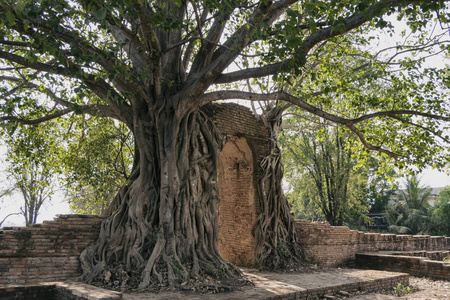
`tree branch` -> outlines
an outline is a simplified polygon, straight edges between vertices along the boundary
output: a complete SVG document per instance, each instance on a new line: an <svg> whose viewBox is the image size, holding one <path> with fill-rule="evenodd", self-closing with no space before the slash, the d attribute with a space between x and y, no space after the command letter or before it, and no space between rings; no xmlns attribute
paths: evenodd
<svg viewBox="0 0 450 300"><path fill-rule="evenodd" d="M450 117L446 117L444 116L427 113L423 113L418 111L410 110L393 110L391 111L384 111L368 114L354 119L350 119L351 123L356 124L366 120L384 116L395 118L400 115L408 115L419 116L434 119L445 121L450 121Z"/></svg>
<svg viewBox="0 0 450 300"><path fill-rule="evenodd" d="M17 63L23 66L39 71L43 71L52 74L60 75L71 78L78 79L85 83L91 90L95 94L101 99L110 104L116 116L122 116L124 112L129 112L125 103L121 103L122 96L116 92L116 90L103 80L94 75L85 73L78 66L72 65L65 67L53 66L45 63L35 62L31 62L23 57L0 50L0 58ZM139 85L134 83L129 83L129 87L124 89L124 91L134 92L138 91L140 94L144 94L144 98L149 96L142 90ZM118 82L119 87L122 86Z"/></svg>
<svg viewBox="0 0 450 300"><path fill-rule="evenodd" d="M114 65L121 63L111 57L114 57L104 51L97 48L90 43L89 43L84 39L77 35L75 31L68 31L62 26L57 26L55 29L55 25L48 26L40 19L28 19L29 23L39 30L41 30L50 36L56 39L66 43L76 48L83 53L89 53L91 62L95 62L102 66L106 70L111 71ZM18 22L13 28L18 32L28 36L32 39L36 32L30 28L26 29ZM12 10L11 13L15 14L17 20L22 19ZM73 53L69 52L64 52L67 53Z"/></svg>
<svg viewBox="0 0 450 300"><path fill-rule="evenodd" d="M368 142L362 132L358 129L352 124L343 124L346 126L354 133L355 133L361 142L367 149L383 153L396 160L400 157L400 155L392 152L379 146L375 146L369 143Z"/></svg>
<svg viewBox="0 0 450 300"><path fill-rule="evenodd" d="M147 50L150 54L151 59L154 63L154 79L155 97L157 98L161 97L162 89L161 83L162 85L163 69L162 71L163 66L161 58L161 45L155 30L152 25L151 16L155 13L149 5L145 6L141 1L132 0L132 3L136 8L139 13L140 27L141 36L144 41L143 43Z"/></svg>
<svg viewBox="0 0 450 300"><path fill-rule="evenodd" d="M203 11L201 17L197 16L198 12L196 12L197 26L193 32L197 32L192 37L187 39L187 41L190 41L187 47L186 48L183 59L183 66L185 70L186 70L193 54L194 49L197 38L203 38L202 34L201 29L204 25L206 23L209 11L208 9L203 9ZM194 11L196 10L195 8L195 4L193 1L189 1L193 7ZM190 37L190 34L186 35Z"/></svg>
<svg viewBox="0 0 450 300"><path fill-rule="evenodd" d="M222 100L239 99L253 101L262 101L275 100L286 101L295 105L303 109L312 114L320 117L331 122L343 125L347 127L356 134L365 147L369 149L384 153L393 158L398 159L399 155L394 153L379 146L375 146L369 143L359 129L354 125L360 122L382 116L385 116L397 119L401 115L409 115L420 116L428 118L441 120L450 121L450 117L446 117L409 110L386 111L369 114L359 118L351 119L343 118L333 114L324 111L304 101L305 98L321 95L324 92L317 92L300 98L281 91L268 94L262 94L239 91L219 91L217 92L205 93L200 102L204 104L216 100Z"/></svg>
<svg viewBox="0 0 450 300"><path fill-rule="evenodd" d="M26 125L30 125L39 124L65 115L69 113L74 112L75 109L70 108L66 108L62 110L58 110L39 118L33 119L27 119L22 117L12 116L0 116L0 121L7 121L20 123ZM108 108L107 106L101 105L93 104L91 105L86 105L76 107L81 111L79 112L85 113L96 116L100 116L112 118L120 120L119 116L115 116Z"/></svg>
<svg viewBox="0 0 450 300"><path fill-rule="evenodd" d="M138 50L145 48L137 36L132 34L125 26L118 27L108 23L107 25L111 32L113 36L125 51L126 51L133 63L134 68L140 72L146 71L146 69L152 69L152 67L155 63L148 57L145 51ZM145 65L148 68L144 68Z"/></svg>
<svg viewBox="0 0 450 300"><path fill-rule="evenodd" d="M191 72L184 88L178 93L179 97L183 97L188 100L184 102L182 110L198 105L197 99L204 93L225 68L229 66L236 58L239 54L249 43L256 34L256 28L263 24L272 24L282 12L290 5L296 2L295 0L282 0L273 4L269 1L267 5L260 4L248 19L247 23L242 26L223 44L226 47L220 47L214 52L212 60L208 67L206 67L199 73L195 73ZM235 51L227 51L226 48L234 50Z"/></svg>
<svg viewBox="0 0 450 300"><path fill-rule="evenodd" d="M115 69L120 64L124 69L128 68L115 58L115 56L97 48L79 36L74 32L70 32L60 25L56 29L53 27L49 27L39 19L27 19L31 24L40 30L55 38L76 48L81 52L90 54L89 58L91 62L97 63L105 69L109 74L115 74L114 84L122 91L133 92L139 92L143 99L150 103L151 102L148 98L148 93L144 92L137 82L128 80L123 76L119 76ZM55 68L41 63L31 63L24 58L7 52L0 51L0 57L34 69L48 72L74 78L78 78L86 82L85 78L89 77L91 82L99 81L97 76L87 75L80 66L75 65L72 61L67 58L61 62L62 65L69 66L64 68L58 67ZM13 28L20 33L30 36L31 40L36 32L30 28L26 29L18 23ZM65 51L58 49L65 57L69 54L75 56L69 51ZM61 60L62 56L57 58ZM104 99L107 97L100 97Z"/></svg>
<svg viewBox="0 0 450 300"><path fill-rule="evenodd" d="M210 64L213 54L216 48L225 27L230 16L232 11L228 11L228 12L220 14L215 20L207 36L206 41L202 39L202 45L196 56L191 69L191 73L197 73Z"/></svg>
<svg viewBox="0 0 450 300"><path fill-rule="evenodd" d="M450 140L447 138L443 136L434 130L431 129L421 125L404 119L397 116L391 116L391 118L395 119L403 123L419 128L423 130L431 133L435 136L439 138L445 142L449 144L450 144Z"/></svg>
<svg viewBox="0 0 450 300"><path fill-rule="evenodd" d="M76 74L75 74L77 70L72 68L65 68L54 65L50 65L46 63L36 62L31 62L27 59L21 56L0 50L0 59L4 59L8 61L13 62L26 67L39 71L43 71L51 74L55 74L60 75L71 78L77 78Z"/></svg>
<svg viewBox="0 0 450 300"><path fill-rule="evenodd" d="M8 121L15 122L27 125L32 125L41 123L60 117L73 111L73 110L68 108L63 110L57 111L53 113L40 118L28 120L29 119L24 119L20 117L12 116L0 116L0 121Z"/></svg>
<svg viewBox="0 0 450 300"><path fill-rule="evenodd" d="M325 40L345 33L362 25L368 21L366 17L372 11L380 7L386 7L401 6L420 1L414 0L410 1L392 0L384 0L374 4L362 12L351 16L346 19L344 23L345 27L342 31L335 30L331 25L316 32L310 35L305 39L303 41L299 51L293 56L296 58L290 58L280 62L267 65L261 67L249 68L242 70L221 74L215 79L214 84L219 84L230 83L251 78L255 78L273 75L291 66L302 67L306 61L306 56L311 49L320 42Z"/></svg>
<svg viewBox="0 0 450 300"><path fill-rule="evenodd" d="M11 213L9 214L5 217L3 219L0 223L0 227L1 227L8 217L9 218L11 216L16 215L20 215L23 213Z"/></svg>

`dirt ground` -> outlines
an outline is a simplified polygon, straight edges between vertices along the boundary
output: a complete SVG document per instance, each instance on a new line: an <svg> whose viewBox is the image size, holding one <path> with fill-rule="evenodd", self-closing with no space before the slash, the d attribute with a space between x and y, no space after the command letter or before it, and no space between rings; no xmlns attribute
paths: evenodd
<svg viewBox="0 0 450 300"><path fill-rule="evenodd" d="M387 277L396 276L400 273L370 270L344 269L320 269L316 271L308 273L269 273L259 272L255 270L244 270L247 278L253 282L255 286L247 286L241 287L234 291L230 292L211 294L177 291L165 291L157 293L123 293L123 299L128 300L142 300L146 299L165 300L173 299L196 300L255 299L263 299L278 296L308 289L327 287L362 281L369 281ZM343 299L362 300L385 299L450 299L450 281L436 281L424 278L410 277L410 286L398 289L405 294L396 297L394 289L379 291L376 293L363 293L359 292L338 294L329 295L335 297L330 299Z"/></svg>
<svg viewBox="0 0 450 300"><path fill-rule="evenodd" d="M450 299L450 281L437 280L433 280L428 278L422 278L410 276L410 281L410 286L409 284L410 291L399 297L393 295L395 294L393 290L383 291L377 294L372 293L364 294L354 294L345 299L358 300L387 299L400 299L417 300L446 299L446 300Z"/></svg>

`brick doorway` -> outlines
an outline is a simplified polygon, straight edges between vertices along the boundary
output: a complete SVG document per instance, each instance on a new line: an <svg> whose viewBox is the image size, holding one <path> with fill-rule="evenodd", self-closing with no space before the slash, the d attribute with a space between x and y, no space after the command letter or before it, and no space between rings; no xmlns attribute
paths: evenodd
<svg viewBox="0 0 450 300"><path fill-rule="evenodd" d="M256 220L256 193L254 174L254 165L252 152L245 138L232 136L219 155L219 165L218 176L220 203L219 204L219 236L218 249L221 256L227 260L238 266L245 266L250 267L255 265L255 239L252 234L252 228Z"/></svg>

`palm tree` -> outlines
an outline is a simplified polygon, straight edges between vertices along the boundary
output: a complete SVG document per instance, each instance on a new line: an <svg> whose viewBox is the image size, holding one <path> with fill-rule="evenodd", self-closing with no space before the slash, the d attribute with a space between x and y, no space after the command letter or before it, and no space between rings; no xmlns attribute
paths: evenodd
<svg viewBox="0 0 450 300"><path fill-rule="evenodd" d="M406 184L406 189L400 191L400 198L407 204L408 208L418 210L424 212L428 211L429 206L428 203L429 197L430 199L432 189L428 187L421 186L419 180L416 175L411 177L412 178L407 179Z"/></svg>
<svg viewBox="0 0 450 300"><path fill-rule="evenodd" d="M432 189L420 185L420 180L415 175L406 180L406 188L399 193L400 198L398 203L391 205L387 208L388 216L388 221L394 231L404 231L401 233L405 233L405 227L409 228L410 231L415 234L424 231L425 221L429 215L430 207L428 203L429 197L430 199Z"/></svg>

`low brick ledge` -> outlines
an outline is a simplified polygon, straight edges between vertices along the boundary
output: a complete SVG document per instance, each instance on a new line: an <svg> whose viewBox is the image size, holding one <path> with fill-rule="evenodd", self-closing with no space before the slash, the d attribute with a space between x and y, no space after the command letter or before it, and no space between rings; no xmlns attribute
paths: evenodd
<svg viewBox="0 0 450 300"><path fill-rule="evenodd" d="M356 253L355 263L358 268L381 270L397 272L404 272L414 276L424 276L444 280L450 280L450 264L443 261L432 260L427 257L419 256L402 255L404 251L399 252L395 251L388 251L384 252Z"/></svg>
<svg viewBox="0 0 450 300"><path fill-rule="evenodd" d="M336 294L340 291L354 292L358 291L373 292L394 288L400 283L405 286L409 285L409 274L403 273L398 273L393 276L375 279L368 279L350 283L339 284L332 286L314 288L310 288L300 291L292 292L274 296L260 297L261 300L290 299L321 299L326 295ZM55 295L58 289L64 290L64 293L70 292L70 294L77 297L77 299L100 300L119 300L123 298L121 292L110 291L85 284L76 282L49 282L37 284L20 284L0 285L0 299L16 299L17 291L23 291L27 289L38 289L50 291L52 288ZM190 295L185 293L184 299L198 299L198 294ZM18 298L21 299L32 299L30 298ZM42 297L38 299L48 299ZM65 298L55 298L58 299L67 299ZM166 300L171 298L162 298ZM163 291L160 295L164 295Z"/></svg>
<svg viewBox="0 0 450 300"><path fill-rule="evenodd" d="M410 275L406 273L398 273L397 275L385 278L373 279L350 283L335 285L336 286L313 288L302 291L264 298L261 300L278 300L282 299L286 300L309 299L323 299L327 295L332 295L336 294L340 291L353 292L361 291L368 292L375 292L396 288L400 284L407 286L409 285L409 279Z"/></svg>
<svg viewBox="0 0 450 300"><path fill-rule="evenodd" d="M23 284L12 284L0 285L0 300L19 299L34 299L29 296L38 294L45 295L51 294L54 295L70 295L70 298L93 300L118 300L122 299L122 293L103 289L87 284L76 282L44 282L46 283ZM69 298L65 296L53 298L56 299L64 299ZM39 298L44 300L44 295Z"/></svg>

